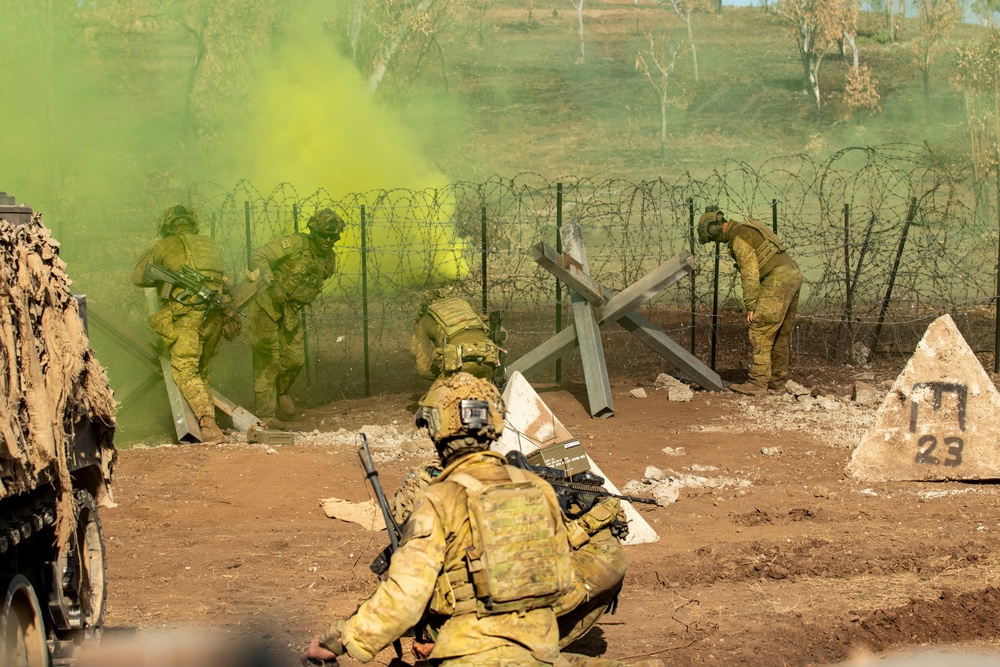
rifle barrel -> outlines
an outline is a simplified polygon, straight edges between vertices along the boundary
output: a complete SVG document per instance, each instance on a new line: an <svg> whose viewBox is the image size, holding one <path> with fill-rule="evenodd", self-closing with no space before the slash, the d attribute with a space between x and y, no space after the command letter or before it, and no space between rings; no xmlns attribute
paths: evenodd
<svg viewBox="0 0 1000 667"><path fill-rule="evenodd" d="M399 545L398 539L399 529L391 512L381 486L367 440L366 434L360 433L362 444L358 451L361 462L378 501L388 531L393 553L397 550Z"/></svg>

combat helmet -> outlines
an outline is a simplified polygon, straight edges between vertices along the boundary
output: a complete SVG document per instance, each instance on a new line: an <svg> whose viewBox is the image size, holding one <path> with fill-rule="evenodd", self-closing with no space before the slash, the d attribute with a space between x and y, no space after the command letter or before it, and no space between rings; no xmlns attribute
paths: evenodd
<svg viewBox="0 0 1000 667"><path fill-rule="evenodd" d="M178 204L164 210L157 220L157 231L161 237L165 237L177 234L182 226L187 228L190 233L197 234L199 230L200 220L195 210L189 206Z"/></svg>
<svg viewBox="0 0 1000 667"><path fill-rule="evenodd" d="M347 225L340 216L330 208L325 208L314 213L307 221L307 226L311 233L321 235L341 235Z"/></svg>
<svg viewBox="0 0 1000 667"><path fill-rule="evenodd" d="M701 244L705 244L712 241L719 242L723 241L723 230L722 226L726 219L724 213L720 210L718 206L712 205L706 207L705 211L700 218L697 227L698 239Z"/></svg>
<svg viewBox="0 0 1000 667"><path fill-rule="evenodd" d="M493 384L468 373L461 372L435 381L425 396L419 400L414 422L418 428L426 428L443 460L462 450L482 450L488 447L489 443L498 439L503 430L505 407L501 395Z"/></svg>

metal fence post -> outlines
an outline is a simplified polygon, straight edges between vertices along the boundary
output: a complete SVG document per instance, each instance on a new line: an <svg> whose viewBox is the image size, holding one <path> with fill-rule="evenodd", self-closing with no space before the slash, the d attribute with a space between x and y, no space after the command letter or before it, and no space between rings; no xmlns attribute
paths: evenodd
<svg viewBox="0 0 1000 667"><path fill-rule="evenodd" d="M309 351L309 344L307 326L307 315L308 305L304 305L299 312L300 324L303 334L304 364L306 385L311 388L312 380L312 374ZM299 233L299 209L297 203L292 203L293 229L294 233Z"/></svg>
<svg viewBox="0 0 1000 667"><path fill-rule="evenodd" d="M718 332L718 308L719 286L720 258L720 244L716 241L715 246L714 269L713 298L713 307L711 331L711 345L710 366L712 370L716 370L716 359Z"/></svg>
<svg viewBox="0 0 1000 667"><path fill-rule="evenodd" d="M252 244L250 213L250 203L246 199L244 203L245 221L246 253L247 265L247 271L252 270L252 262L251 258L253 245Z"/></svg>
<svg viewBox="0 0 1000 667"><path fill-rule="evenodd" d="M561 236L563 201L563 185L560 181L557 186L556 221L557 232L556 235L556 249L558 253L562 254L562 241ZM561 332L562 328L561 282L557 278L555 291L556 313L556 320L555 325L557 333ZM557 359L555 363L555 380L557 383L561 382L561 359Z"/></svg>
<svg viewBox="0 0 1000 667"><path fill-rule="evenodd" d="M488 255L487 250L487 209L483 205L481 213L481 272L482 294L482 312L485 316L488 312L488 286L487 277L488 273L487 268Z"/></svg>
<svg viewBox="0 0 1000 667"><path fill-rule="evenodd" d="M690 351L693 356L695 354L696 340L696 327L697 305L696 282L695 272L692 272L690 276L691 308L691 322ZM687 201L689 216L689 246L691 254L695 255L695 214L693 197L689 197Z"/></svg>
<svg viewBox="0 0 1000 667"><path fill-rule="evenodd" d="M360 206L360 241L361 263L363 322L364 378L364 396L370 396L370 372L368 302L367 267L367 237L366 208L364 204Z"/></svg>
<svg viewBox="0 0 1000 667"><path fill-rule="evenodd" d="M1000 241L998 243L997 295L995 304L996 306L994 371L996 373L1000 373ZM1000 150L998 150L997 158L997 162L995 166L997 186L997 206L998 232L1000 232Z"/></svg>
<svg viewBox="0 0 1000 667"><path fill-rule="evenodd" d="M850 246L850 204L845 202L843 210L844 248L845 289L845 302L850 301L851 277Z"/></svg>
<svg viewBox="0 0 1000 667"><path fill-rule="evenodd" d="M772 209L772 229L775 234L779 233L778 232L778 199L772 199L771 207Z"/></svg>
<svg viewBox="0 0 1000 667"><path fill-rule="evenodd" d="M886 292L884 299L883 299L872 345L869 351L868 358L869 364L874 357L889 304L895 280L908 234L909 227L915 217L917 209L917 197L912 197L908 213L901 234L896 256L890 274Z"/></svg>

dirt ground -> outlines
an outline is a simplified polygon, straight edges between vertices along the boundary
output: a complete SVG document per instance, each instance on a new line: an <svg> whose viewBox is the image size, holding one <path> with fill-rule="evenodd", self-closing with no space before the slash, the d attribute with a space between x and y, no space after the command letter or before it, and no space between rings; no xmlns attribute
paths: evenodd
<svg viewBox="0 0 1000 667"><path fill-rule="evenodd" d="M835 408L806 407L787 396L749 397L696 391L691 402L670 402L649 378L612 381L616 413L611 419L591 420L584 406L584 387L572 384L535 386L541 396L618 487L640 488L649 465L689 482L673 505L636 507L659 534L659 542L628 547L629 567L618 610L573 648L578 652L632 660L653 654L669 665L804 665L838 663L859 655L932 644L954 644L991 650L1000 637L997 490L996 484L930 483L859 484L844 472L853 448L873 419L877 406L859 406L848 400L853 379L863 379L884 394L906 359L872 369L815 368L795 379L837 399ZM359 502L371 497L356 455L356 431L367 431L385 487L393 490L406 471L429 456L429 443L411 434L416 393L345 401L306 411L293 424L306 433L293 445L267 447L238 441L217 445L139 447L121 452L114 479L117 508L102 510L108 565L107 632L155 636L166 629L217 630L230 640L263 644L279 666L292 665L308 638L336 618L350 613L373 589L375 581L367 566L385 544L387 535L324 516L319 500L333 496ZM392 648L377 656L377 663L390 664ZM648 397L637 399L628 393L641 385Z"/></svg>

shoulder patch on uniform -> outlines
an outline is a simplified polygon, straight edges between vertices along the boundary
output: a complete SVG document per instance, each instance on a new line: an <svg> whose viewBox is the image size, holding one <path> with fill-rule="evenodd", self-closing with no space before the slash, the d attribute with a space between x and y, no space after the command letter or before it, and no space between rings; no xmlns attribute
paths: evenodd
<svg viewBox="0 0 1000 667"><path fill-rule="evenodd" d="M280 240L281 247L285 249L287 249L286 250L291 247L291 240L289 237L285 237Z"/></svg>
<svg viewBox="0 0 1000 667"><path fill-rule="evenodd" d="M434 517L435 513L431 504L427 502L425 497L418 501L411 514L404 525L402 526L400 543L405 543L411 539L428 537L432 534L434 526Z"/></svg>

